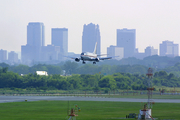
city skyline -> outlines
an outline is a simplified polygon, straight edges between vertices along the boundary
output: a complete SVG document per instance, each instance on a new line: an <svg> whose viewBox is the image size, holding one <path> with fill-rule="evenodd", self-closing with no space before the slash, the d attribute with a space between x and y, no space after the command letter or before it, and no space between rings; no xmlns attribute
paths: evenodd
<svg viewBox="0 0 180 120"><path fill-rule="evenodd" d="M27 42L26 46L22 44L21 48L23 59L21 59L22 63L24 60L24 55L30 57L30 59L37 61L60 60L65 60L62 56L68 54L67 52L68 42L68 29L66 28L52 28L51 35L52 33L51 40L51 44L50 44L46 46L43 44L45 43L44 36L44 24L40 22L29 22L27 26ZM154 55L158 54L158 49L154 49L154 47L152 46L147 46L144 50L144 52L139 52L137 47L136 49L136 29L130 29L124 28L122 29L117 29L117 46L110 45L110 47L107 47L107 54L109 54L109 52L115 56L121 56L121 59L131 57L135 57L139 59L143 59L145 57ZM84 24L84 26L82 38L82 45L86 46L89 49L88 47L94 45L96 41L100 43L100 38L101 38L98 24L96 25L92 23L88 23L90 24ZM159 55L161 56L165 56L172 57L179 56L179 44L174 44L174 46L170 45L170 43L173 44L173 41L171 41L165 40L167 41L162 41L163 44L167 42L168 44L164 46L162 50L162 44L159 44ZM123 58L121 52L123 51L121 49L118 53L118 48L123 48L124 54L123 52ZM46 56L44 58L40 59L38 58L41 57ZM15 51L8 52L8 56L10 52L11 53ZM169 47L166 48L164 47L168 45ZM26 54L25 51L30 51ZM7 50L4 50L6 53L7 54ZM85 42L83 44L83 41L87 41ZM99 44L99 48L101 47ZM174 47L172 48L168 48L170 47ZM61 58L59 55L61 54ZM118 55L114 55L116 54L120 54ZM7 59L7 57L4 58Z"/></svg>
<svg viewBox="0 0 180 120"><path fill-rule="evenodd" d="M128 28L129 29L136 29L136 48L139 48L139 52L144 52L145 46L154 46L155 49L159 49L159 44L165 40L174 41L174 43L180 44L180 28L180 23L179 25L180 18L179 11L180 1L176 0L171 1L169 0L127 0L98 0L100 1L90 0L64 1L54 0L50 1L38 0L39 1L32 0L28 0L24 1L20 0L16 1L12 0L8 0L4 1L1 1L0 9L0 13L1 17L0 22L1 27L0 30L0 49L4 49L8 51L20 51L22 45L26 44L26 27L29 22L40 22L44 23L45 27L45 45L51 44L51 28L68 28L69 38L68 52L82 53L82 47L81 43L82 39L83 25L90 23L99 24L100 28L101 36L101 53L106 53L106 50L109 45L116 45L116 29ZM78 43L79 46L75 48L74 44Z"/></svg>

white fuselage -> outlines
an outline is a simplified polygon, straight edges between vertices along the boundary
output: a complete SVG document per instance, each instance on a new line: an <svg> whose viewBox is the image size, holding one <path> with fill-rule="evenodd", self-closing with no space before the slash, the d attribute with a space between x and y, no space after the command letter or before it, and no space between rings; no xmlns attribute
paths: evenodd
<svg viewBox="0 0 180 120"><path fill-rule="evenodd" d="M83 52L82 54L81 52L80 58L81 56L81 60L86 61L95 61L96 57L97 59L97 54L92 53L88 52Z"/></svg>

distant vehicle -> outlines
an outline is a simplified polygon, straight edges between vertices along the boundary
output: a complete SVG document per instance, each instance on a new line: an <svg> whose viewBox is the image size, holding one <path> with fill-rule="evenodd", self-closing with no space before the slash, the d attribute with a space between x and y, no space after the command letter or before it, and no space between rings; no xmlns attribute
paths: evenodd
<svg viewBox="0 0 180 120"><path fill-rule="evenodd" d="M103 56L101 55L97 55L97 41L95 45L94 52L93 53L87 52L82 52L79 58L75 57L77 58L73 57L66 56L64 57L68 57L72 59L75 59L76 62L79 62L81 60L84 62L81 63L85 64L86 62L85 61L93 61L93 64L96 64L96 62L100 62L98 61L103 60L112 59L113 57L97 57L99 56ZM117 56L113 56L115 57Z"/></svg>

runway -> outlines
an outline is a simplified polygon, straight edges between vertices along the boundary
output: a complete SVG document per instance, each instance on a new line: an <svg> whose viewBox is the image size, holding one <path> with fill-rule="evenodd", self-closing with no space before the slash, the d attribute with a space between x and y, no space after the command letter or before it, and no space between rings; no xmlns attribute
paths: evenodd
<svg viewBox="0 0 180 120"><path fill-rule="evenodd" d="M85 97L69 96L0 96L0 103L15 102L22 102L26 100L29 101L33 101L50 100L69 101L67 100L71 101L104 101L121 102L147 102L147 99L143 99L127 98L111 98L95 97ZM158 103L180 103L180 100L176 99L152 99L153 102Z"/></svg>

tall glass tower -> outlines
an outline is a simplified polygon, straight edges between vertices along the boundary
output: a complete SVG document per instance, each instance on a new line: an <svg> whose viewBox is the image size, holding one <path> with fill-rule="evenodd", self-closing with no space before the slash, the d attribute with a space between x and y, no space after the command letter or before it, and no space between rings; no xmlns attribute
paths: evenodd
<svg viewBox="0 0 180 120"><path fill-rule="evenodd" d="M136 39L136 30L134 29L129 29L123 28L125 29L117 29L117 46L119 47L123 47L124 49L124 56L125 58L132 57L133 57L134 53L135 53Z"/></svg>
<svg viewBox="0 0 180 120"><path fill-rule="evenodd" d="M99 27L98 23L97 25L96 25L92 23L91 23L87 25L85 24L83 28L82 43L82 52L93 52L95 45L96 41L97 43L97 54L100 55L101 53L101 39Z"/></svg>
<svg viewBox="0 0 180 120"><path fill-rule="evenodd" d="M27 29L27 45L35 46L40 47L45 45L44 34L44 24L39 22L32 22L28 24Z"/></svg>
<svg viewBox="0 0 180 120"><path fill-rule="evenodd" d="M63 60L66 58L62 56L67 56L68 54L68 29L66 28L52 28L52 37L51 35L52 44L55 46L60 46L60 59Z"/></svg>
<svg viewBox="0 0 180 120"><path fill-rule="evenodd" d="M25 46L21 46L21 55L22 59L21 57L23 63L28 63L28 64L33 62L40 61L41 59L41 47L45 45L44 30L44 24L39 22L30 22L27 27L27 44Z"/></svg>

